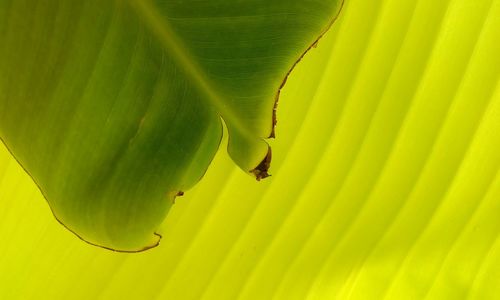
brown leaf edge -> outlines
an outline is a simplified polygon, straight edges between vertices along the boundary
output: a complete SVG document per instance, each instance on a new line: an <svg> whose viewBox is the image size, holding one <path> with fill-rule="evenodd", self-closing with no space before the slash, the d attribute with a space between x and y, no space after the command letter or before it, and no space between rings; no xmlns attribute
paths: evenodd
<svg viewBox="0 0 500 300"><path fill-rule="evenodd" d="M296 67L310 50L317 47L319 43L321 38L328 32L333 25L338 19L343 9L346 0L342 0L339 8L337 13L322 32L320 34L308 47L299 57L294 63L285 76L280 85L276 94L275 99L272 116L272 125L271 132L267 139L275 138L276 136L275 130L277 123L277 112L278 104L282 89L284 88L290 75ZM268 172L271 165L271 148L269 145L268 150L266 155L258 166L250 171L256 178L257 181L271 176Z"/></svg>
<svg viewBox="0 0 500 300"><path fill-rule="evenodd" d="M48 205L49 208L53 216L58 223L81 240L87 244L115 252L122 253L137 253L141 252L157 247L160 243L162 237L160 233L154 232L153 235L157 237L157 241L153 244L149 245L137 250L128 250L116 249L91 242L87 240L70 228L60 220L49 203L47 199L48 199L43 190L39 184L31 174L17 158L13 153L8 145L1 136L0 141L6 148L9 153L19 165L35 184ZM181 196L184 194L181 190L174 195L174 200L176 196Z"/></svg>

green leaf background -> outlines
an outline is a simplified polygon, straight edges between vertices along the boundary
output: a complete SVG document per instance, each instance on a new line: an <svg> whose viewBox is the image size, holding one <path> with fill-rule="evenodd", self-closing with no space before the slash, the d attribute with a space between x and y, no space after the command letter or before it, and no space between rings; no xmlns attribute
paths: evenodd
<svg viewBox="0 0 500 300"><path fill-rule="evenodd" d="M36 186L3 147L0 154L0 299L402 299L500 299L500 149L500 0L407 0L348 0L338 22L297 67L282 93L278 113L277 139L272 142L274 159L270 178L258 183L235 166L224 151L220 151L202 181L175 204L160 229L163 239L159 247L137 254L115 253L83 243L57 223Z"/></svg>

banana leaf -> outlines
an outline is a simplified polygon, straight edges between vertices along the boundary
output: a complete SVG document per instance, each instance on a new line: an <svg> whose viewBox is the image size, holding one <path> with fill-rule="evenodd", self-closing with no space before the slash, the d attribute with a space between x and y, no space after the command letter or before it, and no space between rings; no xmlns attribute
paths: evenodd
<svg viewBox="0 0 500 300"><path fill-rule="evenodd" d="M294 69L281 93L277 114L276 139L268 141L273 150L272 176L259 182L237 167L225 151L218 151L202 180L175 203L157 230L163 237L159 247L135 254L116 253L83 243L56 222L36 185L5 147L0 153L0 299L498 299L500 271L500 150L500 1L432 0L348 0L333 27ZM230 142L225 134L222 143L224 147Z"/></svg>
<svg viewBox="0 0 500 300"><path fill-rule="evenodd" d="M60 0L5 0L0 7L0 37L0 136L15 157L39 186L57 219L69 229L88 242L115 250L138 251L156 246L161 236L155 231L165 217L176 197L194 185L203 176L221 141L223 119L229 135L228 152L239 167L260 179L267 177L271 158L271 149L263 139L274 136L275 110L279 93L291 69L302 56L329 27L338 13L341 2L337 0L253 1L152 1L146 0L86 1L77 4Z"/></svg>

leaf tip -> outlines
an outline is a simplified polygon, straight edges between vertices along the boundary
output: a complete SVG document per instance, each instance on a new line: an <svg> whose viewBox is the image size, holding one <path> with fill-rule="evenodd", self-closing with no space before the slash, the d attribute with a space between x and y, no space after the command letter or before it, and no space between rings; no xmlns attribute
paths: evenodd
<svg viewBox="0 0 500 300"><path fill-rule="evenodd" d="M270 165L272 157L272 154L271 147L268 147L268 151L266 155L262 161L261 161L257 167L250 171L250 173L251 173L256 177L257 181L261 181L260 180L268 177L271 176L268 172Z"/></svg>

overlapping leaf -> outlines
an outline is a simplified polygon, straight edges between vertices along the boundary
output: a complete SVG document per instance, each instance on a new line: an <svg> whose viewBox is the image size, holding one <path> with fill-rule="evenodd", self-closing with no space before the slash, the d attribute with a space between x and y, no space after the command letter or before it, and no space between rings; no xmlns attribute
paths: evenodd
<svg viewBox="0 0 500 300"><path fill-rule="evenodd" d="M289 71L308 48L329 26L339 10L339 0L250 1L146 1L142 0L90 1L71 2L58 0L41 1L21 0L5 0L0 5L0 136L18 160L39 185L57 218L70 229L90 242L115 249L132 251L156 245L159 239L152 234L168 211L176 195L193 186L205 172L219 145L222 133L221 117L229 131L228 151L235 162L246 172L250 172L259 179L267 176L271 154L270 149L264 139L273 135L275 105L279 91Z"/></svg>

